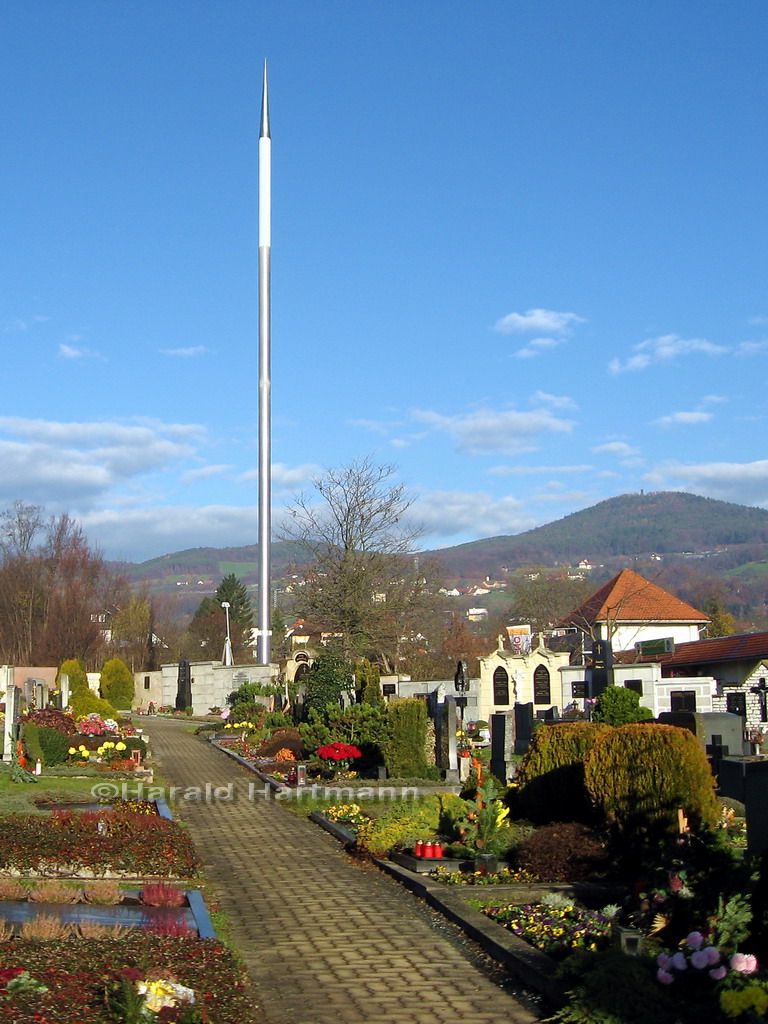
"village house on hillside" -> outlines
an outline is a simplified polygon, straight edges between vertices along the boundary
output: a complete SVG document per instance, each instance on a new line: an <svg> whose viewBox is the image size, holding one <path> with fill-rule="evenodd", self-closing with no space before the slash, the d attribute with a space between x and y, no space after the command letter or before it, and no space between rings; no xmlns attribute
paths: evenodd
<svg viewBox="0 0 768 1024"><path fill-rule="evenodd" d="M633 650L638 642L668 638L675 644L699 640L701 629L710 621L708 616L630 569L624 569L558 623L562 627L576 627L594 640L608 640L614 651Z"/></svg>

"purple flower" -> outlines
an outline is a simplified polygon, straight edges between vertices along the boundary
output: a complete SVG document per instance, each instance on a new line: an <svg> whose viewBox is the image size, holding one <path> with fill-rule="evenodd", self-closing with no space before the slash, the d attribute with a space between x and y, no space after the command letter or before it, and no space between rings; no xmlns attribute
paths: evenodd
<svg viewBox="0 0 768 1024"><path fill-rule="evenodd" d="M711 969L708 973L711 978L716 981L722 980L726 976L727 972L726 966L721 966Z"/></svg>
<svg viewBox="0 0 768 1024"><path fill-rule="evenodd" d="M693 952L690 958L690 962L693 967L698 970L702 970L710 966L709 959L705 950L698 950Z"/></svg>
<svg viewBox="0 0 768 1024"><path fill-rule="evenodd" d="M693 931L686 938L685 942L688 947L694 950L700 950L704 940L703 935L697 931Z"/></svg>
<svg viewBox="0 0 768 1024"><path fill-rule="evenodd" d="M686 970L688 965L687 959L682 951L679 951L673 955L671 962L671 966L680 971Z"/></svg>
<svg viewBox="0 0 768 1024"><path fill-rule="evenodd" d="M658 966L664 970L668 970L671 965L672 961L670 957L665 953L660 953L657 957L656 961Z"/></svg>
<svg viewBox="0 0 768 1024"><path fill-rule="evenodd" d="M663 984L671 984L674 980L674 976L666 970L660 968L657 972L656 976L658 981Z"/></svg>
<svg viewBox="0 0 768 1024"><path fill-rule="evenodd" d="M716 966L720 961L721 955L718 949L712 946L708 946L702 952L708 957L708 966Z"/></svg>

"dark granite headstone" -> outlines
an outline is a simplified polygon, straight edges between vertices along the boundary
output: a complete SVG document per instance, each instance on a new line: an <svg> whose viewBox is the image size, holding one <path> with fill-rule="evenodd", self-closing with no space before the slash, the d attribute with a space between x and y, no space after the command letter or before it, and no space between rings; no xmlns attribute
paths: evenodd
<svg viewBox="0 0 768 1024"><path fill-rule="evenodd" d="M191 677L191 671L189 662L183 659L179 662L177 684L177 694L175 704L175 709L183 711L188 707L192 706Z"/></svg>
<svg viewBox="0 0 768 1024"><path fill-rule="evenodd" d="M749 853L761 853L768 850L768 759L748 760L731 759L725 758L721 763L719 792L721 796L726 796L744 803L746 810L747 834L747 849Z"/></svg>
<svg viewBox="0 0 768 1024"><path fill-rule="evenodd" d="M493 713L490 719L491 753L490 769L493 775L500 780L506 782L511 775L512 757L515 751L515 716L511 713Z"/></svg>
<svg viewBox="0 0 768 1024"><path fill-rule="evenodd" d="M602 640L594 640L592 647L592 667L587 671L589 695L591 699L599 697L606 687L613 684L613 655L611 642Z"/></svg>
<svg viewBox="0 0 768 1024"><path fill-rule="evenodd" d="M529 702L524 704L518 703L514 704L515 726L515 742L514 751L516 755L520 755L525 754L532 739L534 726L534 704Z"/></svg>

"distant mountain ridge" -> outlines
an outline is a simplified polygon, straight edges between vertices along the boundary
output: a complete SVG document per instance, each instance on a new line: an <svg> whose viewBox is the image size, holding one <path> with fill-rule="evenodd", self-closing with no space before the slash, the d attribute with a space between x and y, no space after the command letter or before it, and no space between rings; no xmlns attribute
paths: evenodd
<svg viewBox="0 0 768 1024"><path fill-rule="evenodd" d="M484 539L420 554L440 559L447 577L500 578L503 570L535 565L576 564L584 558L605 564L620 558L728 552L728 567L768 556L768 511L682 492L654 492L617 496L525 533ZM258 546L250 545L241 547L188 549L123 567L131 580L160 584L186 578L193 583L212 580L214 588L226 574L233 572L245 582L255 583L258 575ZM281 541L272 545L273 577L282 577L296 559L296 546Z"/></svg>
<svg viewBox="0 0 768 1024"><path fill-rule="evenodd" d="M548 524L514 536L501 536L476 541L436 551L449 575L473 577L488 575L497 577L504 568L511 569L532 565L576 564L584 558L603 563L621 556L632 557L693 554L729 549L732 560L742 550L744 563L768 551L768 511L682 492L652 492L617 496Z"/></svg>

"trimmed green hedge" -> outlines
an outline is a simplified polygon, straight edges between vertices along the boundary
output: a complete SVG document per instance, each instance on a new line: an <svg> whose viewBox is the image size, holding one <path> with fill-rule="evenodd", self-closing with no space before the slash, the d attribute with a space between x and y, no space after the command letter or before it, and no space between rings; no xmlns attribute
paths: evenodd
<svg viewBox="0 0 768 1024"><path fill-rule="evenodd" d="M583 721L557 723L541 726L535 733L516 776L518 787L511 797L512 809L515 814L540 824L577 821L588 824L594 823L596 816L584 783L584 762L597 740L612 731L612 727L604 724Z"/></svg>
<svg viewBox="0 0 768 1024"><path fill-rule="evenodd" d="M696 737L689 730L667 725L635 723L608 730L592 748L584 766L585 784L592 799L608 823L617 827L626 842L675 837L678 831L678 810L683 809L694 831L712 831L720 814L715 794L715 784L705 752Z"/></svg>

